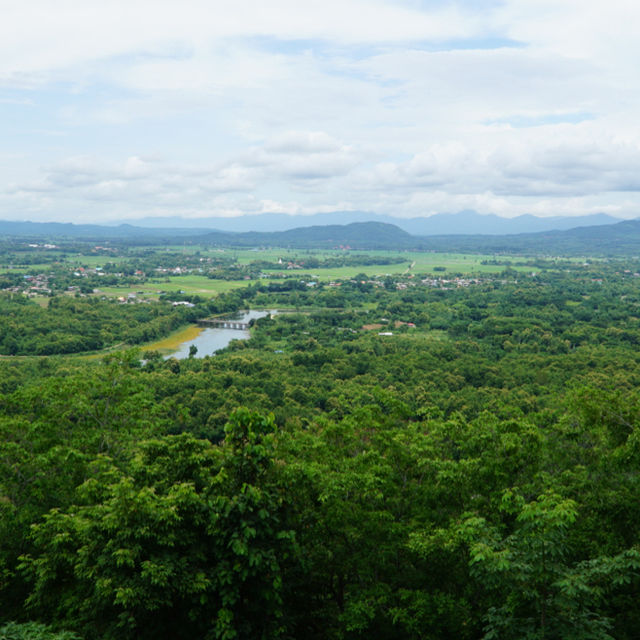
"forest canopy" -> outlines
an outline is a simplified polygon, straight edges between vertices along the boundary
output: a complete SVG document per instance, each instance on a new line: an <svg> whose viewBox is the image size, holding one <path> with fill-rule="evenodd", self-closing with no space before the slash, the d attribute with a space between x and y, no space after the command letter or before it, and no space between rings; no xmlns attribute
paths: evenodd
<svg viewBox="0 0 640 640"><path fill-rule="evenodd" d="M215 354L177 360L131 348L92 360L65 356L0 358L0 633L0 637L43 640L155 638L409 638L522 638L629 639L637 637L640 576L640 490L638 421L640 417L640 291L635 262L569 263L532 272L508 268L494 275L401 274L375 280L365 276L311 286L297 279L258 282L182 308L166 302L123 304L97 298L54 295L45 309L16 293L1 298L3 326L23 326L18 345L38 345L38 339L144 342L173 324L239 308L282 308L289 312L257 320L249 338Z"/></svg>

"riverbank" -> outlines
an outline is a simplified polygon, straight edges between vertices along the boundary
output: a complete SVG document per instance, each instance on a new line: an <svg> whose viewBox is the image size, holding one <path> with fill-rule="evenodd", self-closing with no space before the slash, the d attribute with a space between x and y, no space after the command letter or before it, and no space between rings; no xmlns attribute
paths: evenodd
<svg viewBox="0 0 640 640"><path fill-rule="evenodd" d="M183 343L191 341L197 338L202 332L204 328L194 325L188 325L179 329L168 336L152 343L140 345L141 351L158 351L163 355L167 355L178 350Z"/></svg>

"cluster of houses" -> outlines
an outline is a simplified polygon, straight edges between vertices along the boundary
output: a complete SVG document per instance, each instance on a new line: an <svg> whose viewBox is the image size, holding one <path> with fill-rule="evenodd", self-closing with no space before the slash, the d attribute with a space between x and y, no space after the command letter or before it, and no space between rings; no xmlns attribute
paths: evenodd
<svg viewBox="0 0 640 640"><path fill-rule="evenodd" d="M361 330L370 331L379 330L377 335L382 336L394 336L393 332L388 329L389 320L386 318L382 318L377 322L363 325ZM405 327L412 329L416 328L415 323L396 320L393 323L393 328L398 329ZM385 330L380 331L381 329Z"/></svg>
<svg viewBox="0 0 640 640"><path fill-rule="evenodd" d="M300 264L294 261L288 261L286 264L286 269L288 270L299 269L303 269L305 265L300 265ZM284 263L281 257L280 259L279 257L278 262L279 265L283 265Z"/></svg>
<svg viewBox="0 0 640 640"><path fill-rule="evenodd" d="M431 277L425 278L419 281L413 280L414 275L409 275L407 281L397 282L395 286L397 290L405 290L410 287L414 287L420 284L426 286L435 288L448 289L456 287L467 287L480 284L485 280L478 278L472 278L456 277L447 279L443 278ZM381 287L385 286L384 282L378 278L374 280L360 281L351 281L363 284L369 284L375 287ZM343 283L339 281L330 281L327 286L332 287L340 287Z"/></svg>
<svg viewBox="0 0 640 640"><path fill-rule="evenodd" d="M481 284L484 280L477 278L470 278L456 277L452 279L432 278L428 278L421 280L422 284L433 287L446 287L450 285L458 287L467 287L473 285Z"/></svg>
<svg viewBox="0 0 640 640"><path fill-rule="evenodd" d="M177 266L177 267L168 268L158 267L153 270L159 274L178 275L182 275L187 274L192 272L192 269L184 267ZM202 269L197 269L197 271L202 272Z"/></svg>
<svg viewBox="0 0 640 640"><path fill-rule="evenodd" d="M76 277L87 277L91 275L105 276L105 273L101 267L89 268L79 267L72 273ZM118 276L122 276L122 273L115 273L110 275Z"/></svg>
<svg viewBox="0 0 640 640"><path fill-rule="evenodd" d="M49 250L53 249L57 249L59 248L57 245L53 244L46 243L44 244L30 243L27 245L31 248L43 248Z"/></svg>
<svg viewBox="0 0 640 640"><path fill-rule="evenodd" d="M456 277L448 279L431 277L420 280L420 284L435 288L449 289L456 287L469 287L469 286L482 284L485 280L478 278L474 278Z"/></svg>
<svg viewBox="0 0 640 640"><path fill-rule="evenodd" d="M31 297L41 295L49 295L51 292L51 288L49 282L49 276L45 274L40 274L36 275L23 275L24 285L22 286L15 286L7 289L7 291L16 292L21 292Z"/></svg>
<svg viewBox="0 0 640 640"><path fill-rule="evenodd" d="M117 299L118 302L122 304L136 304L142 302L147 302L144 300L139 299L135 293L130 293L125 296L119 296Z"/></svg>

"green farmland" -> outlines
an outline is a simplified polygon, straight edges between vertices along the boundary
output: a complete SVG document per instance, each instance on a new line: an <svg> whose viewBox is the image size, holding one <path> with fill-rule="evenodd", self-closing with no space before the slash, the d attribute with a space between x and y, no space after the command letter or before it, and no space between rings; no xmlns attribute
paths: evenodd
<svg viewBox="0 0 640 640"><path fill-rule="evenodd" d="M182 292L192 295L198 295L204 297L212 297L240 287L247 286L248 280L231 281L210 279L204 276L194 275L172 277L163 282L153 281L146 282L139 285L100 287L97 293L109 296L122 296L131 293L135 293L144 297L158 297L161 293Z"/></svg>

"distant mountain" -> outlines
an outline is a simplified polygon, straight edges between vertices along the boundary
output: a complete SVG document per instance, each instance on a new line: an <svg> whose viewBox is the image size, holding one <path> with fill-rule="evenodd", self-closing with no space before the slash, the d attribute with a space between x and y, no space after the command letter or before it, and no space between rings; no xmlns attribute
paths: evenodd
<svg viewBox="0 0 640 640"><path fill-rule="evenodd" d="M180 227L197 227L226 232L278 232L305 227L349 224L355 222L362 222L375 221L398 225L401 220L388 216L378 216L372 213L351 211L347 212L338 211L336 212L307 215L292 215L280 213L268 213L256 215L246 215L234 217L218 217L196 218L168 217L143 218L133 221L137 226L150 228L175 226Z"/></svg>
<svg viewBox="0 0 640 640"><path fill-rule="evenodd" d="M214 232L192 238L194 242L223 246L249 247L264 246L302 248L322 248L349 247L353 249L373 249L472 252L491 254L618 256L640 255L640 219L610 224L570 229L506 235L484 235L480 234L427 236L413 236L394 225L377 222L305 227L279 232L250 232L244 233Z"/></svg>
<svg viewBox="0 0 640 640"><path fill-rule="evenodd" d="M438 235L459 235L463 234L500 235L506 235L556 230L565 230L577 227L596 226L618 223L620 220L606 214L595 214L586 216L544 217L538 217L528 214L510 218L505 218L492 214L482 215L472 211L464 211L454 214L437 214L427 218L416 218L395 222L402 228L412 234L425 236Z"/></svg>
<svg viewBox="0 0 640 640"><path fill-rule="evenodd" d="M196 233L208 233L211 229L179 228L146 228L133 226L129 224L123 224L116 226L110 226L49 222L44 223L36 222L30 222L0 221L0 235L24 238L59 238L97 240L111 239L150 238L174 238L178 236L192 236Z"/></svg>
<svg viewBox="0 0 640 640"><path fill-rule="evenodd" d="M421 240L393 225L379 222L361 222L344 225L329 225L297 228L281 232L250 232L244 233L214 232L197 237L197 242L210 245L245 247L269 246L305 248L332 248L377 249L395 248L399 249L418 248Z"/></svg>
<svg viewBox="0 0 640 640"><path fill-rule="evenodd" d="M627 255L640 256L640 219L593 226L587 226L564 230L549 230L530 233L492 235L468 233L464 234L413 235L395 225L377 221L357 222L344 225L319 225L274 232L248 231L244 232L213 231L202 228L144 228L125 224L117 226L81 225L56 223L0 222L0 235L43 241L61 239L95 242L109 242L129 244L207 244L217 246L253 247L262 246L306 248L327 248L342 247L356 249L385 249L468 252L541 255ZM466 214L458 214L459 230L471 231L472 225L464 222ZM470 214L469 221L478 214Z"/></svg>
<svg viewBox="0 0 640 640"><path fill-rule="evenodd" d="M329 248L338 247L366 249L403 248L416 248L420 241L394 225L377 222L363 222L346 225L330 225L298 228L280 232L260 232L250 231L245 233L218 231L200 228L145 228L124 224L116 226L84 225L61 223L45 223L0 221L0 235L37 241L70 240L101 242L107 241L124 243L157 244L185 243L243 247L270 246L311 248L316 247Z"/></svg>
<svg viewBox="0 0 640 640"><path fill-rule="evenodd" d="M480 253L545 255L612 256L640 256L640 220L636 219L606 225L511 235L449 235L422 237L420 245L423 250L432 251L475 252Z"/></svg>
<svg viewBox="0 0 640 640"><path fill-rule="evenodd" d="M303 228L343 225L353 223L376 222L395 226L410 234L420 236L459 235L498 235L527 233L604 225L619 222L619 220L605 214L596 214L587 216L542 218L531 215L524 215L513 218L503 218L496 215L482 215L472 211L464 211L453 214L437 214L429 217L403 218L377 215L365 212L346 212L342 211L304 216L300 215L272 214L251 215L232 218L208 218L192 219L176 217L168 218L147 218L136 221L136 225L125 223L114 225L78 224L50 222L45 223L0 221L0 234L28 238L61 237L82 239L133 238L166 238L187 237L209 233L213 231L241 233L254 232L280 232Z"/></svg>
<svg viewBox="0 0 640 640"><path fill-rule="evenodd" d="M251 231L266 232L284 231L297 228L316 226L335 225L374 221L394 225L411 234L425 236L436 235L483 234L494 235L511 234L568 229L581 226L592 226L617 223L621 220L605 214L596 214L584 216L573 216L538 217L531 215L523 215L512 218L506 218L491 214L486 215L471 211L437 214L427 217L403 218L381 215L360 211L337 211L310 215L266 214L232 217L215 217L192 219L176 217L168 218L146 218L135 221L138 226L147 228L170 227L186 228L195 226L212 230L235 232L247 232Z"/></svg>

